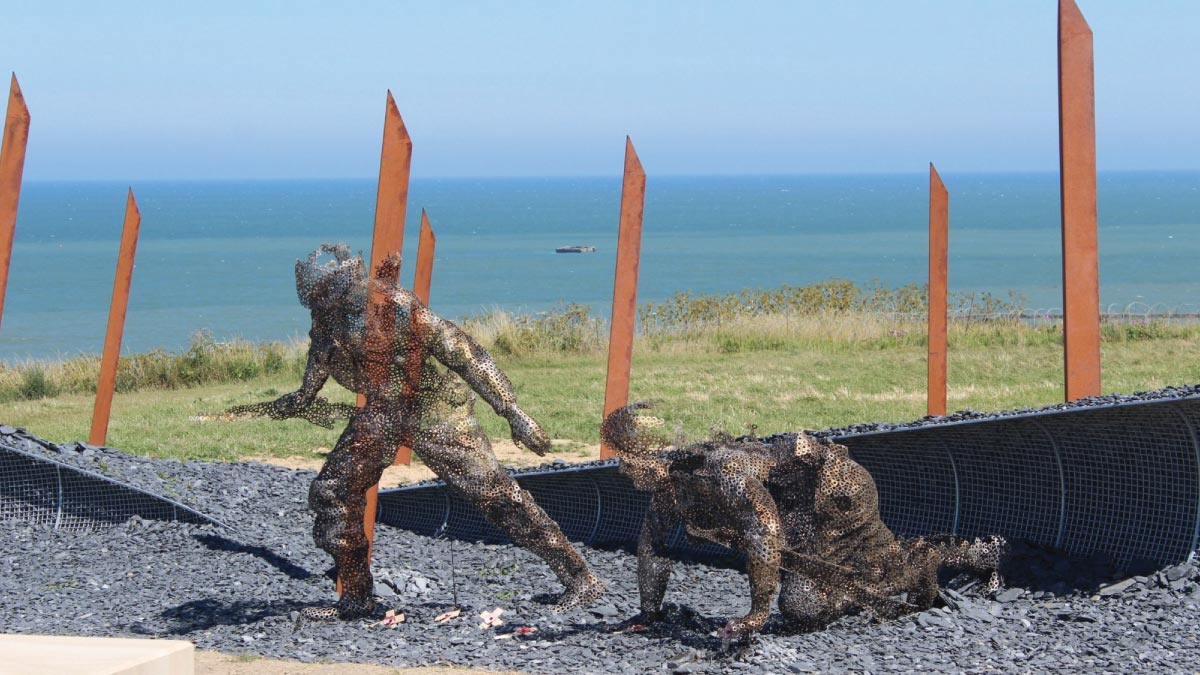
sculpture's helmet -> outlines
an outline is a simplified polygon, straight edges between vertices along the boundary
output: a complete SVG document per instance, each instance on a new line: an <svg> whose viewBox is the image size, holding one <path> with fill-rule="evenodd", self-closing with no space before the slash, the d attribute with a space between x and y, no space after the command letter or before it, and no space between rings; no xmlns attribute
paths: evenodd
<svg viewBox="0 0 1200 675"><path fill-rule="evenodd" d="M301 303L308 309L328 308L338 306L356 288L360 286L365 278L363 259L359 256L352 256L348 247L343 244L332 245L324 244L303 260L297 260L295 268L297 293Z"/></svg>

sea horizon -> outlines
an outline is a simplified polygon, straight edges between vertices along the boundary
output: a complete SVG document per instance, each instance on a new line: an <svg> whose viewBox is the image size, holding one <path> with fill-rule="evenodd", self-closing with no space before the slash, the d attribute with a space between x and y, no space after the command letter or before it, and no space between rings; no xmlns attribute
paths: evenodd
<svg viewBox="0 0 1200 675"><path fill-rule="evenodd" d="M309 318L293 293L293 263L323 242L344 241L356 251L369 251L375 196L375 178L255 179L27 180L22 194L0 341L0 361L66 357L101 351L127 186L135 189L143 219L122 353L184 348L196 331L209 330L216 339L279 340L305 335ZM719 293L839 278L894 287L927 280L927 172L649 176L638 303L664 300L677 291ZM414 178L410 187L402 281L410 281L421 207L427 208L438 239L430 306L452 319L496 308L534 313L569 301L587 305L600 317L610 310L621 176L603 176ZM950 194L950 291L1020 295L1034 311L1061 307L1058 171L941 173ZM1130 170L1099 172L1101 303L1104 309L1138 306L1184 311L1200 310L1200 274L1189 275L1200 249L1200 170ZM569 245L597 246L597 253L555 254L554 248Z"/></svg>

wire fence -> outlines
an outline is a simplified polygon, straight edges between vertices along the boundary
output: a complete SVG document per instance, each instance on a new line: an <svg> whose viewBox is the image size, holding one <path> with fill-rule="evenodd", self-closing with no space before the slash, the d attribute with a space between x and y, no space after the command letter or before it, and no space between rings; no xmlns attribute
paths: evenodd
<svg viewBox="0 0 1200 675"><path fill-rule="evenodd" d="M953 534L970 537L998 534L1014 539L1055 547L1077 555L1102 554L1123 565L1147 561L1169 565L1187 558L1200 542L1200 396L1070 408L836 436L874 477L880 496L880 515L896 534L906 536ZM561 526L568 539L591 546L635 546L648 499L619 474L615 460L568 468L514 473L514 477ZM385 490L379 496L379 522L429 535L496 542L508 541L469 502L440 483ZM692 543L678 530L672 538L676 554L702 558L727 558L731 552L716 545Z"/></svg>
<svg viewBox="0 0 1200 675"><path fill-rule="evenodd" d="M80 468L22 449L11 435L0 436L0 521L15 521L70 531L89 530L118 525L135 516L145 519L177 521L198 524L224 525L215 519L173 500Z"/></svg>

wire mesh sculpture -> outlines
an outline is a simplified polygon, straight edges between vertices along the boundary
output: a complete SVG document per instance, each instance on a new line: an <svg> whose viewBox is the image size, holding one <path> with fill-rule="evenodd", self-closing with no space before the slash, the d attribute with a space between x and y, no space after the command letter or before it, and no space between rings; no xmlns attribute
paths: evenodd
<svg viewBox="0 0 1200 675"><path fill-rule="evenodd" d="M305 609L307 619L355 618L371 614L376 608L363 523L366 493L393 461L399 443L407 443L429 468L478 507L489 521L509 535L514 542L544 559L565 587L555 608L562 610L585 605L601 595L605 588L556 525L499 465L473 411L477 395L510 424L513 441L543 456L551 442L539 424L518 405L512 386L487 352L455 324L435 314L409 291L381 281L395 277L399 262L395 256L384 262L374 279L368 281L363 260L340 245L324 245L295 266L298 297L312 315L311 343L302 387L273 401L234 408L230 412L265 414L273 419L300 418L325 426L349 413L349 422L309 490L309 506L315 513L314 538L317 545L333 556L343 593L335 607ZM341 386L366 396L363 408L332 404L316 395L331 376ZM368 335L367 293L383 293L382 310L389 320L371 322L372 330L391 332Z"/></svg>
<svg viewBox="0 0 1200 675"><path fill-rule="evenodd" d="M725 639L741 638L762 628L769 616L771 599L779 588L779 609L786 621L810 631L854 611L868 611L884 619L930 608L938 596L938 571L942 568L986 576L990 590L1000 586L999 565L1008 548L1005 540L995 536L969 541L950 536L904 540L896 537L879 518L878 494L869 472L849 458L846 447L801 433L779 436L768 442L755 439L736 440L723 433L706 442L674 446L656 429L664 425L662 419L637 413L650 404L638 403L614 411L603 421L601 435L621 459L621 469L639 490L652 492L638 544L638 572L641 612L636 621L650 624L662 618L662 605L672 566L666 546L672 532L681 523L689 536L713 542L743 553L750 586L751 609L744 617L730 621L723 630Z"/></svg>

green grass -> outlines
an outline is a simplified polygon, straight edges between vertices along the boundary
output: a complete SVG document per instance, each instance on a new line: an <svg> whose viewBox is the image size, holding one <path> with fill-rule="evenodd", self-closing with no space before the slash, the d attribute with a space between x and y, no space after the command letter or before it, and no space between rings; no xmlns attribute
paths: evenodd
<svg viewBox="0 0 1200 675"><path fill-rule="evenodd" d="M923 324L876 314L832 312L801 316L746 317L643 335L636 342L630 400L654 399L657 412L692 438L706 435L715 423L736 434L754 425L760 433L826 427L873 420L907 420L925 413L925 337ZM115 395L108 444L135 453L164 457L230 460L250 456L319 456L317 449L333 447L339 433L296 420L198 421L195 417L220 412L233 405L272 399L298 386L304 345L266 348L282 355L272 371L217 373L224 346L215 344L207 358L215 382L147 384ZM1062 399L1061 329L1057 326L1032 326L1018 321L954 322L950 326L949 409L997 410L1048 404ZM572 339L568 350L560 342L510 341L525 346L512 352L495 345L514 324L494 318L467 324L512 379L522 405L555 437L597 443L606 369L603 341ZM1104 392L1125 392L1200 382L1200 326L1138 322L1103 326ZM37 364L43 371L42 398L14 397L0 403L0 421L59 442L88 437L93 396L51 376L57 369L75 372L62 364ZM506 425L481 403L476 408L489 435L507 437ZM351 402L351 394L331 384L324 393L333 400ZM16 383L28 377L16 368L5 374ZM260 348L240 344L240 359Z"/></svg>

